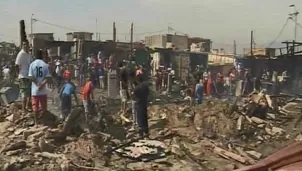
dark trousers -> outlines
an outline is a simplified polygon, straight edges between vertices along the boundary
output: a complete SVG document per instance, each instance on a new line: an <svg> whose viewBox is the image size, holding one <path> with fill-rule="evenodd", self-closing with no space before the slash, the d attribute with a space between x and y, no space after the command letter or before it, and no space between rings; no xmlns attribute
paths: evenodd
<svg viewBox="0 0 302 171"><path fill-rule="evenodd" d="M63 80L61 76L57 76L56 79L56 85L58 89L60 88Z"/></svg>
<svg viewBox="0 0 302 171"><path fill-rule="evenodd" d="M137 104L137 120L139 128L139 134L140 136L144 136L148 134L149 134L148 125L148 120L147 109L147 105Z"/></svg>
<svg viewBox="0 0 302 171"><path fill-rule="evenodd" d="M64 118L66 118L70 112L72 107L72 98L71 96L63 95L61 99L61 111Z"/></svg>

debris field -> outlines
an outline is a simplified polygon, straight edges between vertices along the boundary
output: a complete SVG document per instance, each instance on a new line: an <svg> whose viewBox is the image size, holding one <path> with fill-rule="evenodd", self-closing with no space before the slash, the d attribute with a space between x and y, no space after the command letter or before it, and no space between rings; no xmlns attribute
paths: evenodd
<svg viewBox="0 0 302 171"><path fill-rule="evenodd" d="M113 171L127 170L190 171L200 170L207 171L229 171L251 165L296 141L302 141L302 135L298 130L302 128L301 117L301 99L287 95L271 96L258 92L246 97L229 100L215 99L206 100L201 106L189 106L185 103L153 104L148 107L150 134L149 138L139 138L136 131L130 131L131 122L130 114L122 117L111 109L100 105L89 123L85 123L82 114L84 113L82 107L74 107L66 122L62 124L56 123L56 116L49 112L43 115L40 126L33 126L34 122L30 113L22 113L20 103L16 102L0 108L0 158L2 170L9 171L29 170L78 171L92 170Z"/></svg>

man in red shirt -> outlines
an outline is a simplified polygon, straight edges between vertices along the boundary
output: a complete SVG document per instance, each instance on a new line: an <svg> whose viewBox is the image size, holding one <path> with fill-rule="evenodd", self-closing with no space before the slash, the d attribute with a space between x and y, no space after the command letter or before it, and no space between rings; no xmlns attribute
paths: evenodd
<svg viewBox="0 0 302 171"><path fill-rule="evenodd" d="M89 110L92 104L93 99L94 101L93 90L93 85L91 79L91 77L89 76L85 84L82 89L81 94L82 99L84 107L86 120L87 122L88 118L87 118L90 111L91 110Z"/></svg>

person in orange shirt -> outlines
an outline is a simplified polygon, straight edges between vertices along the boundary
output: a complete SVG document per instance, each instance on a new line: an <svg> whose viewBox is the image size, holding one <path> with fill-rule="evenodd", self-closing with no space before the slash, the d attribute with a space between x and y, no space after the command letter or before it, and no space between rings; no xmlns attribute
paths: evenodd
<svg viewBox="0 0 302 171"><path fill-rule="evenodd" d="M94 101L93 90L93 85L91 80L91 76L90 78L89 76L85 84L82 88L81 95L83 103L85 113L86 121L89 119L87 118L90 111L91 105L92 105L92 101Z"/></svg>

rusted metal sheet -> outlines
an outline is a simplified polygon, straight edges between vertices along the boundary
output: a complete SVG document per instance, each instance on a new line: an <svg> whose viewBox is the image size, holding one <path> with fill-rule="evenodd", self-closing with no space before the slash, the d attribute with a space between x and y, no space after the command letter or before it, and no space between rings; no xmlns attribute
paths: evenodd
<svg viewBox="0 0 302 171"><path fill-rule="evenodd" d="M235 170L238 171L295 171L302 170L302 142L297 142L279 151L260 161L254 165L245 167L240 169Z"/></svg>

